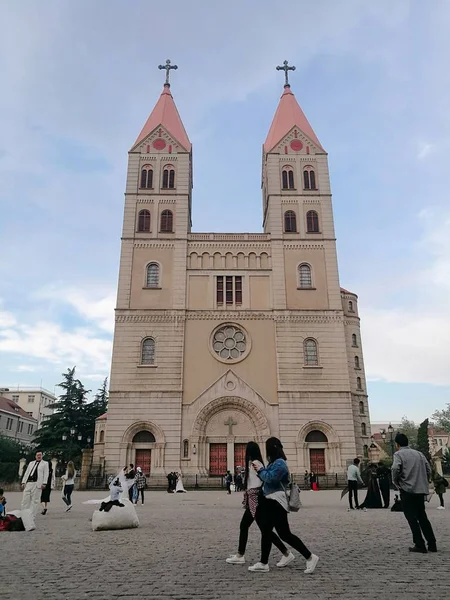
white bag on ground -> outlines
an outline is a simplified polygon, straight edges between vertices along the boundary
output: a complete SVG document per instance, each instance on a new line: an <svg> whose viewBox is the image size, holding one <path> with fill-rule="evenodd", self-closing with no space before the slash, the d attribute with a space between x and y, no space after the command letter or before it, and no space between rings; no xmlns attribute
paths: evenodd
<svg viewBox="0 0 450 600"><path fill-rule="evenodd" d="M93 531L126 529L139 527L139 520L134 505L129 500L121 499L120 502L125 505L122 507L114 506L107 512L97 510L93 513L92 522L92 529Z"/></svg>
<svg viewBox="0 0 450 600"><path fill-rule="evenodd" d="M26 531L31 531L36 528L35 524L35 520L33 515L30 509L23 509L25 510L8 511L8 513L22 519L22 522Z"/></svg>

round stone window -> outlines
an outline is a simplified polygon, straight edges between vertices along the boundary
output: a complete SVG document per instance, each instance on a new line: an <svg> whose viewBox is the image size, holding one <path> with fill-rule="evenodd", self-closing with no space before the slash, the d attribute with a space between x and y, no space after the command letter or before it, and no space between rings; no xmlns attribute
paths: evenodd
<svg viewBox="0 0 450 600"><path fill-rule="evenodd" d="M213 333L211 339L211 347L215 357L224 362L237 362L244 359L247 355L250 349L250 342L248 334L242 327L235 324L226 324L218 327Z"/></svg>

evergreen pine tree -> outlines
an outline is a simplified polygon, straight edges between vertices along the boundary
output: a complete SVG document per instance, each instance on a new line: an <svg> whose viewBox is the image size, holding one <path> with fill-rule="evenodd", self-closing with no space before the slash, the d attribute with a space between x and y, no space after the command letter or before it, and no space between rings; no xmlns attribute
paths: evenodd
<svg viewBox="0 0 450 600"><path fill-rule="evenodd" d="M429 421L427 417L419 426L417 437L417 449L424 454L428 461L431 457L429 447L429 440L428 433Z"/></svg>

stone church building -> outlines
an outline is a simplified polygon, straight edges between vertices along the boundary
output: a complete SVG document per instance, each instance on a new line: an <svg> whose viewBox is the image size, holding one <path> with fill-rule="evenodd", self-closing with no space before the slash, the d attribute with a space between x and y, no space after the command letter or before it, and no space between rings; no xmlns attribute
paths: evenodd
<svg viewBox="0 0 450 600"><path fill-rule="evenodd" d="M164 90L129 153L108 413L97 420L93 465L112 473L131 461L148 473L158 477L171 471L214 476L243 464L246 441L255 440L262 444L270 435L282 439L292 472L342 473L352 458L367 455L370 438L369 411L356 295L340 287L327 155L289 87L285 62L286 83L262 150L262 207L263 233L195 233L191 232L193 149L173 99L167 74Z"/></svg>

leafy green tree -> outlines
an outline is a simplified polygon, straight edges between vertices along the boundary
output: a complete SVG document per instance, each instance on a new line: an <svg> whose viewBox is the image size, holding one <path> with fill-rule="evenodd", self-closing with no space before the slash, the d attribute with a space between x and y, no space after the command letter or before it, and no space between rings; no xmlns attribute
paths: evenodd
<svg viewBox="0 0 450 600"><path fill-rule="evenodd" d="M401 433L405 434L408 438L410 447L417 449L417 443L418 427L414 421L410 421L406 416L403 416L401 423L398 429Z"/></svg>
<svg viewBox="0 0 450 600"><path fill-rule="evenodd" d="M436 425L440 427L446 431L450 434L450 404L447 404L447 408L442 410L438 410L433 413L432 417Z"/></svg>
<svg viewBox="0 0 450 600"><path fill-rule="evenodd" d="M58 385L63 391L58 400L49 407L56 411L44 421L41 428L36 431L34 442L45 452L63 461L74 460L78 463L81 455L81 449L85 446L87 437L92 433L91 420L86 409L88 391L75 376L75 366L63 374L63 381ZM82 440L77 440L80 435Z"/></svg>
<svg viewBox="0 0 450 600"><path fill-rule="evenodd" d="M417 437L417 449L424 454L427 460L431 460L431 457L429 447L429 438L428 433L429 421L427 417L419 426Z"/></svg>
<svg viewBox="0 0 450 600"><path fill-rule="evenodd" d="M18 470L20 458L24 457L29 461L34 455L34 450L31 446L27 446L14 439L0 435L0 482L12 482L18 478Z"/></svg>

